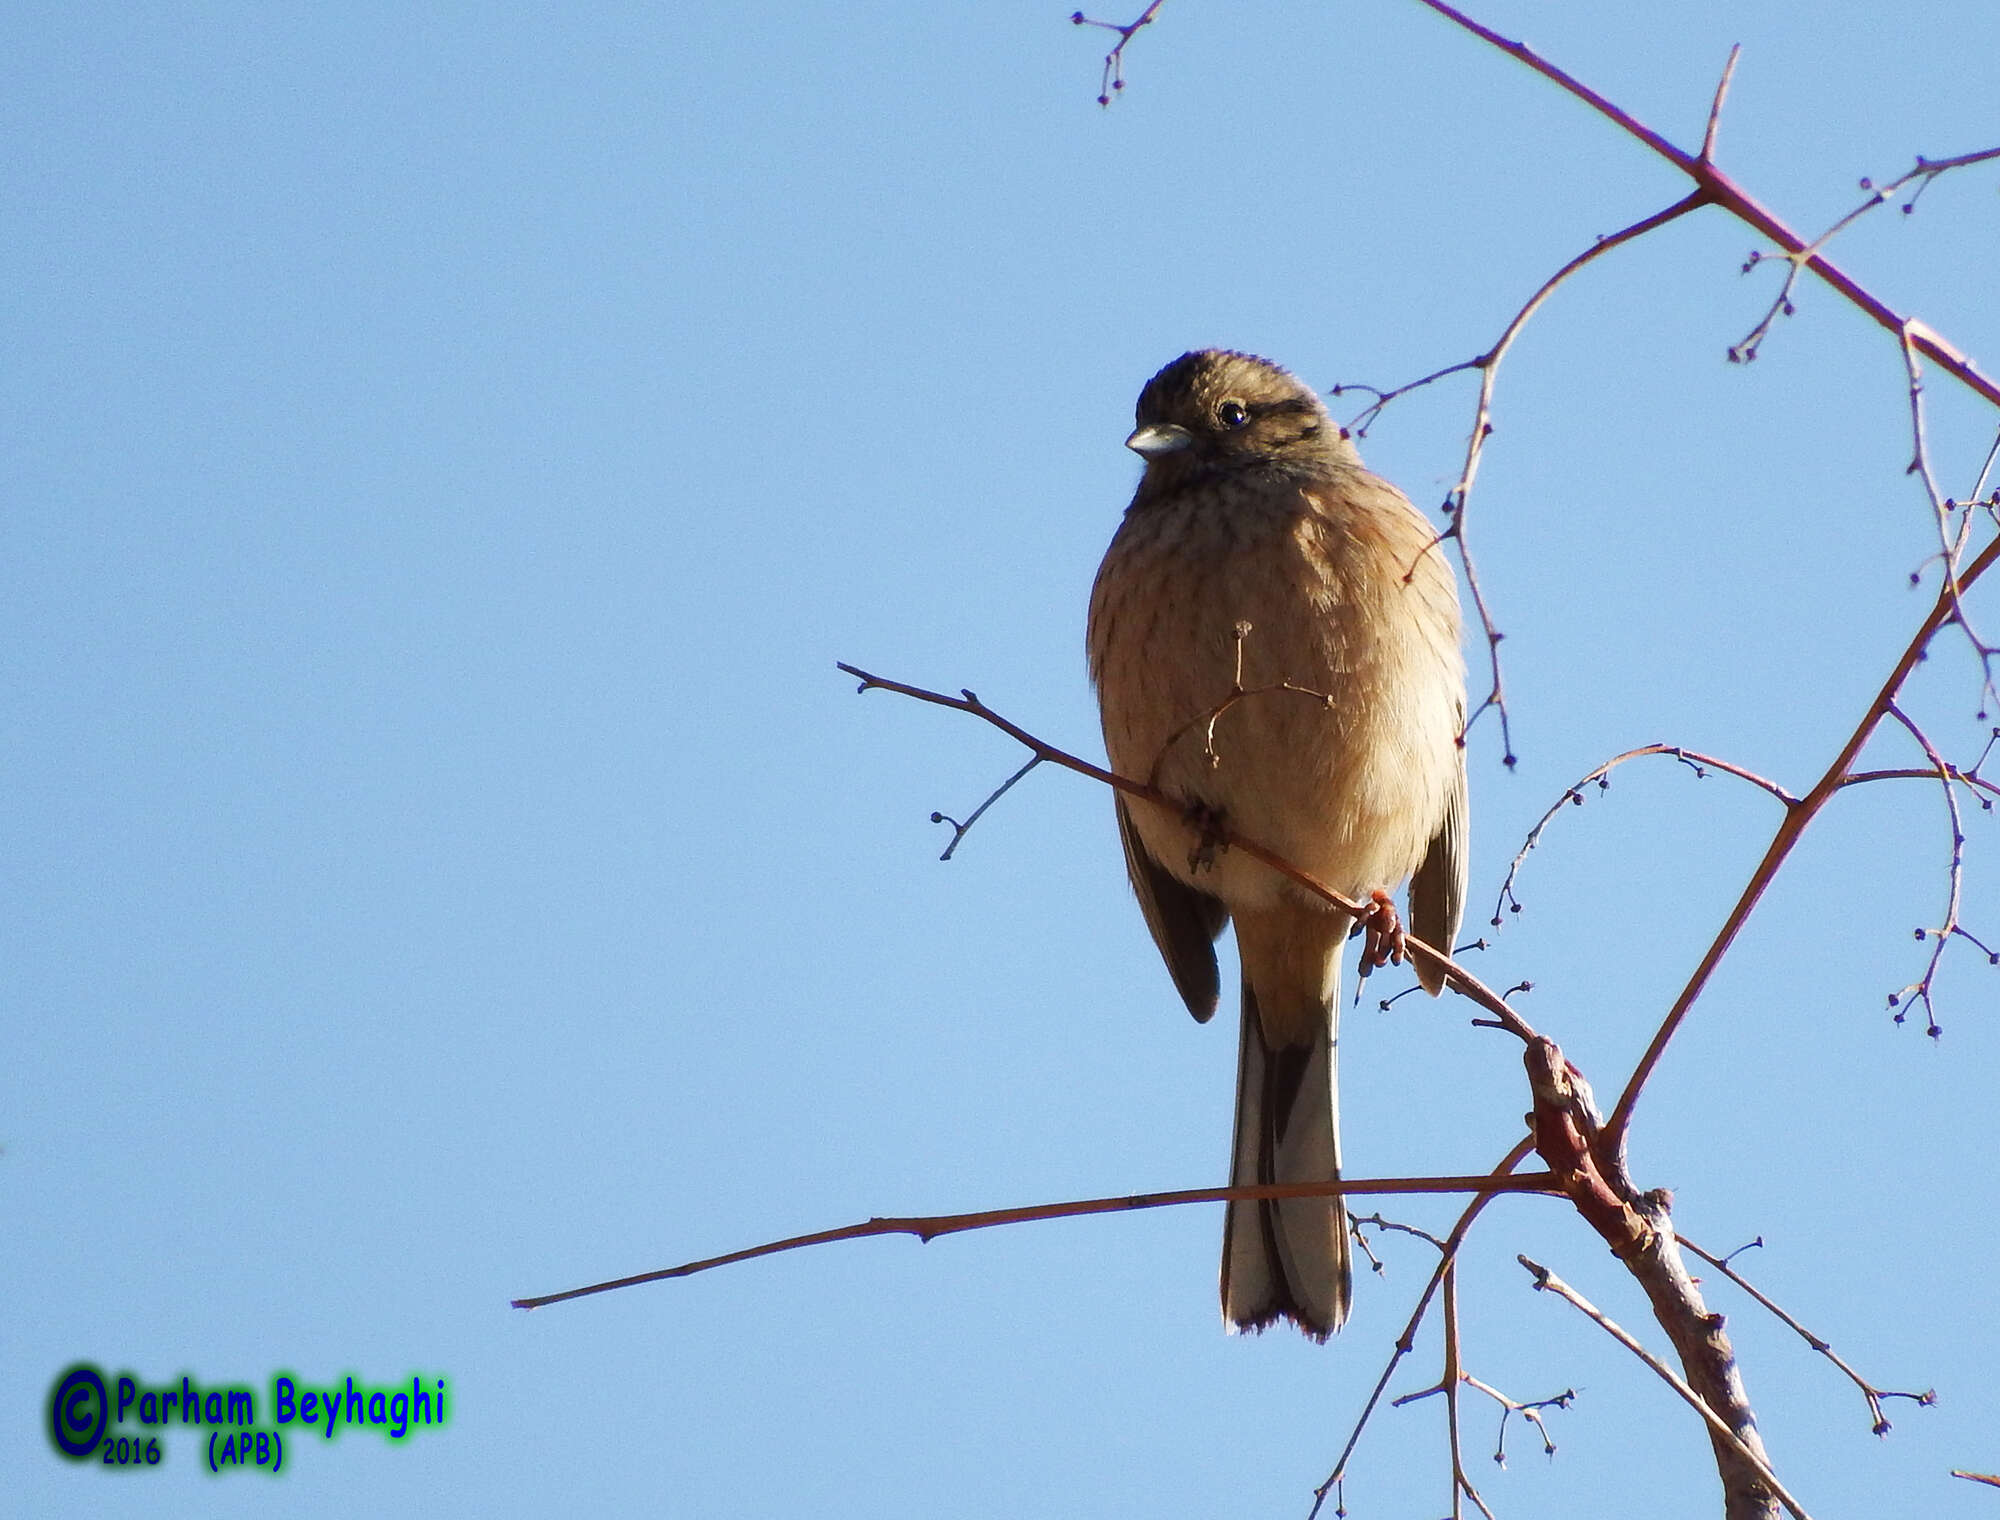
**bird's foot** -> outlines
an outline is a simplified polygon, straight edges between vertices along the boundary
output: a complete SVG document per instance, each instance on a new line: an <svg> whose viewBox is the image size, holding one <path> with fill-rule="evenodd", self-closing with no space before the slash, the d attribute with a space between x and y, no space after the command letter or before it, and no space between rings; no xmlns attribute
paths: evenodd
<svg viewBox="0 0 2000 1520"><path fill-rule="evenodd" d="M1362 975L1391 964L1400 964L1407 959L1406 936L1391 895L1378 888L1369 894L1363 913L1356 920L1357 928L1365 937L1361 958Z"/></svg>
<svg viewBox="0 0 2000 1520"><path fill-rule="evenodd" d="M1212 868L1217 856L1226 845L1226 833L1222 811L1203 803L1189 803L1184 809L1183 820L1195 835L1196 841L1189 853L1189 865L1191 872Z"/></svg>

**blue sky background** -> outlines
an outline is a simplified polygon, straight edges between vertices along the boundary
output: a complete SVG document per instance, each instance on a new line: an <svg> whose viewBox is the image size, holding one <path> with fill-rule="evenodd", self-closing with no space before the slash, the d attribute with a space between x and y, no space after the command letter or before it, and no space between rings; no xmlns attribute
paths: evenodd
<svg viewBox="0 0 2000 1520"><path fill-rule="evenodd" d="M1188 346L1264 351L1316 383L1394 384L1481 351L1557 264L1683 193L1672 171L1540 80L1408 3L1172 3L1130 50L1125 98L1094 105L1102 43L1057 5L112 7L21 2L0 15L0 690L0 1035L0 1469L19 1514L1304 1515L1431 1266L1426 1247L1394 1237L1337 1342L1225 1337L1214 1304L1219 1208L832 1247L524 1315L507 1300L860 1219L1222 1181L1235 1035L1185 1018L1127 894L1106 798L1078 777L1037 773L941 865L932 809L963 815L1019 762L997 733L852 684L835 660L982 697L1051 740L1100 753L1080 648L1088 584L1138 471L1121 444L1140 383ZM1836 750L1929 601L1907 583L1932 547L1894 341L1813 285L1752 367L1724 362L1775 289L1746 228L1708 212L1598 263L1542 313L1506 366L1471 527L1506 641L1518 771L1486 722L1473 735L1474 925L1533 819L1598 760L1655 739L1711 750L1803 790ZM1994 1498L1947 1471L1996 1468L1997 971L1961 945L1939 980L1942 1043L1890 1022L1883 998L1923 968L1910 930L1942 913L1948 836L1936 788L1863 788L1824 817L1754 920L1649 1089L1633 1139L1638 1180L1676 1189L1679 1227L1742 1265L1879 1384L1940 1391L1877 1442L1853 1387L1731 1288L1717 1284L1778 1469L1816 1514L1992 1515ZM1477 9L1690 146L1731 42L1746 49L1722 131L1723 164L1797 228L1818 230L1856 202L1856 178L1999 142L2000 11L1980 0L1906 6L1479 0ZM1776 826L1761 793L1651 761L1551 829L1483 972L1614 1094ZM1470 1465L1501 1516L1714 1514L1707 1438L1666 1390L1513 1263L1533 1254L1657 1346L1633 1287L1560 1205L1529 1199L1492 1208L1465 1258L1468 1368L1518 1398L1578 1390L1551 1463L1518 1427L1495 1470L1492 1410L1468 1403ZM160 1382L449 1378L452 1423L397 1447L366 1433L294 1444L285 1476L211 1479L183 1433L157 1472L71 1470L40 1431L50 1381L78 1357ZM1344 1025L1345 1137L1355 1176L1482 1170L1508 1150L1527 1102L1516 1050L1451 1004L1368 997ZM1982 167L1843 234L1836 256L1893 303L2000 363L2000 174ZM1357 1517L1445 1512L1441 1402L1379 1414L1346 1491ZM1397 403L1365 440L1367 459L1432 509L1456 475L1474 389L1464 377ZM1968 762L1984 740L1973 661L1946 638L1910 693L1939 747ZM1934 383L1934 460L1948 490L1970 488L1996 419ZM2000 832L1970 816L1965 921L2000 944ZM1387 1211L1441 1229L1458 1205L1418 1199ZM1395 1391L1436 1380L1430 1332Z"/></svg>

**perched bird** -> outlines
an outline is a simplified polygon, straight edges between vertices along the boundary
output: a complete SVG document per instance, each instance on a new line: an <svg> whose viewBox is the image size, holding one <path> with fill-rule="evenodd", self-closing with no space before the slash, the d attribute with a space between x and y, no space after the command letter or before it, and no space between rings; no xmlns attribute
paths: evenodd
<svg viewBox="0 0 2000 1520"><path fill-rule="evenodd" d="M1448 954L1461 920L1468 868L1463 665L1455 581L1433 528L1399 491L1367 470L1314 391L1275 364L1246 354L1206 349L1177 358L1144 386L1128 446L1145 458L1144 474L1096 576L1089 609L1088 652L1112 768L1164 791L1181 812L1117 794L1116 816L1131 884L1176 987L1198 1022L1213 1016L1219 991L1214 939L1233 920L1242 974L1238 1088L1231 1177L1234 1185L1332 1180L1339 1176L1336 1069L1340 958L1353 921L1263 863L1218 841L1222 833L1263 846L1334 891L1387 912L1387 944L1401 944L1388 896L1408 880L1410 930ZM1259 1331L1282 1317L1322 1341L1344 1323L1352 1296L1346 1214L1337 1198L1229 1203L1221 1271L1222 1313L1234 1328ZM1419 965L1419 980L1436 995L1442 976Z"/></svg>

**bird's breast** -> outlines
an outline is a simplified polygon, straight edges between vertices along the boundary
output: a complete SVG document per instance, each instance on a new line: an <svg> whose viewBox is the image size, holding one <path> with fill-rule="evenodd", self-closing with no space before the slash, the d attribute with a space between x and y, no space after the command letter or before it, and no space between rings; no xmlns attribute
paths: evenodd
<svg viewBox="0 0 2000 1520"><path fill-rule="evenodd" d="M1273 850L1333 888L1353 895L1396 886L1415 868L1441 819L1456 775L1463 681L1455 590L1429 524L1391 487L1357 470L1355 480L1300 490L1189 491L1128 512L1099 572L1091 603L1089 649L1113 769L1220 813L1229 830ZM1133 820L1161 865L1240 909L1283 895L1282 879L1240 853L1199 864L1195 830L1157 808L1138 806Z"/></svg>

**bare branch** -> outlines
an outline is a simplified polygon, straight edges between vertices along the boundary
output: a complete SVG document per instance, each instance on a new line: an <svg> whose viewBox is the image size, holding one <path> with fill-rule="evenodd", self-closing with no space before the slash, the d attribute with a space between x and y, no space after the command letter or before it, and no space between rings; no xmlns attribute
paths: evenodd
<svg viewBox="0 0 2000 1520"><path fill-rule="evenodd" d="M843 662L837 667L861 682L859 690L881 689L974 716L1006 733L1043 760L1085 776L1182 818L1188 809L1155 787L1098 767L1039 738L989 708L969 689L955 697L882 677ZM1403 943L1411 958L1441 969L1453 989L1493 1016L1492 1023L1526 1041L1536 1037L1536 1031L1508 1005L1504 998L1438 948L1407 935ZM1270 867L1307 891L1358 919L1371 917L1374 907L1337 893L1272 850L1243 837L1212 819L1206 822L1218 846L1234 848Z"/></svg>
<svg viewBox="0 0 2000 1520"><path fill-rule="evenodd" d="M1469 499L1487 440L1492 434L1491 405L1499 365L1529 320L1564 282L1594 260L1708 203L1706 193L1698 189L1679 202L1597 241L1552 274L1517 313L1492 348L1472 364L1482 377L1460 477L1446 497L1445 510L1452 523L1443 536L1456 540L1469 591L1486 637L1491 685L1487 694L1474 708L1465 725L1468 731L1488 709L1496 712L1502 729L1503 761L1510 769L1516 764L1498 647L1504 636L1495 624L1466 535Z"/></svg>
<svg viewBox="0 0 2000 1520"><path fill-rule="evenodd" d="M1994 680L1994 657L2000 649L1988 644L1977 634L1964 607L1957 570L1970 535L1973 521L1969 505L1961 515L1958 503L1943 496L1931 468L1925 423L1921 360L1915 339L1921 325L1912 321L1900 335L1906 371L1914 455L1907 471L1920 478L1938 530L1943 581L1951 599L1953 617L1982 663L1982 707L2000 696ZM1952 519L1959 518L1954 531Z"/></svg>
<svg viewBox="0 0 2000 1520"><path fill-rule="evenodd" d="M1119 24L1086 17L1082 11L1073 12L1071 20L1074 25L1099 28L1117 33L1119 41L1105 54L1099 94L1096 102L1102 107L1108 107L1115 95L1126 87L1121 65L1124 51L1136 33L1154 20L1165 0L1151 0L1142 14L1131 24Z"/></svg>
<svg viewBox="0 0 2000 1520"><path fill-rule="evenodd" d="M550 1294L512 1300L512 1308L533 1309L573 1299L669 1279L686 1277L749 1260L840 1241L898 1234L912 1235L924 1243L946 1235L1029 1222L1198 1204L1276 1198L1472 1192L1486 1197L1502 1192L1551 1192L1554 1181L1545 1174L1528 1173L1515 1176L1343 1180L1338 1182L1265 1184L1191 1189L1058 1202L954 1215L878 1217L856 1224L768 1242L721 1255Z"/></svg>
<svg viewBox="0 0 2000 1520"><path fill-rule="evenodd" d="M1692 178L1703 201L1721 207L1776 244L1787 254L1802 256L1803 265L1891 334L1901 334L1908 321L1846 274L1704 157L1690 154L1525 45L1484 26L1442 0L1416 0L1420 4L1519 61L1617 126ZM2000 407L2000 383L1980 373L1972 361L1927 327L1917 341L1921 351L1970 389ZM1952 166L2000 157L2000 147L1933 163Z"/></svg>
<svg viewBox="0 0 2000 1520"><path fill-rule="evenodd" d="M1721 113L1742 51L1740 43L1732 47L1714 96L1708 116L1700 157L1704 162L1712 161L1717 140Z"/></svg>
<svg viewBox="0 0 2000 1520"><path fill-rule="evenodd" d="M1600 791L1608 790L1610 772L1632 760L1659 755L1670 756L1694 772L1697 779L1705 779L1708 770L1714 769L1751 783L1791 807L1800 801L1781 785L1734 763L1675 745L1652 744L1626 751L1599 765L1566 790L1529 831L1523 845L1513 859L1499 893L1490 923L1495 927L1503 925L1503 912L1519 913L1523 908L1513 888L1528 855L1539 843L1543 833L1565 806L1581 806L1585 800L1584 788L1596 782Z"/></svg>
<svg viewBox="0 0 2000 1520"><path fill-rule="evenodd" d="M1443 367L1419 378L1388 390L1357 382L1335 383L1327 393L1329 397L1338 397L1350 391L1365 391L1376 398L1345 427L1346 436L1365 437L1367 430L1389 404L1403 396L1455 374L1478 369L1485 363L1486 355L1482 355Z"/></svg>
<svg viewBox="0 0 2000 1520"><path fill-rule="evenodd" d="M1460 1496L1468 1497L1487 1520L1496 1520L1465 1470L1461 1432L1460 1388L1463 1378L1457 1292L1457 1262L1455 1257L1446 1263L1443 1290L1444 1391L1446 1400L1449 1455L1453 1482L1452 1511L1455 1520L1462 1515Z"/></svg>
<svg viewBox="0 0 2000 1520"><path fill-rule="evenodd" d="M1439 1383L1394 1399L1391 1407L1402 1408L1441 1394L1446 1397L1449 1452L1453 1476L1453 1516L1460 1515L1460 1497L1471 1499L1490 1520L1491 1512L1465 1470L1462 1454L1459 1388L1469 1387L1501 1405L1501 1417L1492 1460L1503 1469L1506 1464L1505 1442L1508 1422L1516 1413L1534 1426L1541 1438L1545 1455L1553 1457L1557 1449L1541 1412L1548 1408L1567 1408L1577 1397L1574 1389L1544 1400L1516 1401L1463 1369L1462 1342L1458 1310L1456 1260L1446 1263L1443 1287L1444 1365ZM1446 1244L1419 1231L1412 1231L1443 1251Z"/></svg>
<svg viewBox="0 0 2000 1520"><path fill-rule="evenodd" d="M943 860L951 860L958 846L983 814L1009 790L1042 762L1042 757L1034 755L996 789L962 822L938 811L930 813L930 822L951 824L954 836L939 858Z"/></svg>
<svg viewBox="0 0 2000 1520"><path fill-rule="evenodd" d="M1980 943L1959 925L1965 837L1953 782L1953 773L1920 728L1892 700L1886 712L1912 736L1933 766L1933 773L1939 781L1947 809L1951 833L1947 904L1944 922L1934 930L1917 929L1914 934L1921 943L1929 933L1934 945L1923 977L1889 997L1889 1007L1896 1009L1895 1022L1902 1023L1906 1017L1898 1004L1913 994L1926 1010L1927 1023L1926 1033L1934 1039L1941 1035L1932 999L1933 982L1947 945L1956 935ZM1989 960L1996 959L1994 952L1988 950Z"/></svg>
<svg viewBox="0 0 2000 1520"><path fill-rule="evenodd" d="M1554 1457L1557 1449L1541 1411L1550 1408L1567 1409L1578 1397L1575 1388L1567 1389L1561 1394L1549 1398L1529 1401L1516 1401L1468 1374L1463 1378L1466 1384L1502 1405L1502 1416L1493 1461L1504 1469L1506 1464L1505 1441L1508 1419L1516 1413L1534 1426L1542 1441L1544 1456Z"/></svg>
<svg viewBox="0 0 2000 1520"><path fill-rule="evenodd" d="M1635 1104L1647 1081L1713 973L1807 827L1844 784L1855 759L1871 737L1939 629L1951 620L1956 594L1947 585L1913 635L1874 700L1818 783L1787 810L1766 852L1717 935L1657 1031L1622 1092L1606 1130L1612 1142L1622 1148ZM1973 585L2000 557L2000 537L1989 543L1959 577L1960 590Z"/></svg>
<svg viewBox="0 0 2000 1520"><path fill-rule="evenodd" d="M1802 1507L1780 1483L1766 1461L1752 1423L1748 1428L1748 1439L1733 1428L1691 1386L1642 1346L1637 1340L1547 1268L1522 1255L1516 1258L1534 1277L1536 1289L1554 1292L1578 1309L1641 1360L1699 1414L1710 1427L1714 1440L1727 1447L1756 1474L1758 1480L1798 1520L1811 1520ZM1739 1508L1735 1491L1730 1492L1729 1520L1759 1511Z"/></svg>
<svg viewBox="0 0 2000 1520"><path fill-rule="evenodd" d="M1879 187L1864 176L1859 185L1869 196L1835 222L1808 245L1776 255L1788 263L1786 278L1768 310L1748 335L1728 351L1732 363L1754 361L1762 344L1778 317L1793 315L1792 296L1802 271L1833 238L1866 213L1891 200L1907 184L1919 180L1918 188L1901 208L1906 215L1914 211L1916 200L1935 179L1948 171L2000 157L2000 147L1936 161L1918 157L1915 168L1895 180ZM1766 259L1761 252L1753 251L1742 267L1746 275Z"/></svg>
<svg viewBox="0 0 2000 1520"><path fill-rule="evenodd" d="M1348 1465L1369 1422L1401 1360L1413 1351L1416 1333L1445 1278L1446 1270L1481 1211L1505 1188L1496 1186L1494 1190L1482 1193L1469 1203L1441 1248L1439 1262L1404 1327L1332 1470L1314 1492L1316 1498L1305 1520L1315 1520L1329 1495L1339 1494ZM1532 1142L1524 1138L1488 1175L1497 1184L1518 1180L1510 1174L1532 1152ZM1345 1511L1336 1498L1336 1513Z"/></svg>
<svg viewBox="0 0 2000 1520"><path fill-rule="evenodd" d="M1676 1235L1679 1244L1721 1272L1771 1314L1802 1337L1812 1349L1825 1357L1861 1390L1871 1413L1873 1434L1884 1436L1892 1428L1882 1409L1882 1400L1886 1398L1909 1399L1926 1408L1936 1402L1935 1390L1913 1393L1879 1389L1871 1384L1833 1350L1829 1342L1808 1329L1735 1270L1729 1257L1717 1257L1684 1237Z"/></svg>
<svg viewBox="0 0 2000 1520"><path fill-rule="evenodd" d="M1233 627L1234 673L1230 690L1221 701L1177 728L1161 745L1148 778L1148 785L1158 786L1160 768L1179 741L1197 727L1203 728L1203 755L1212 770L1219 767L1221 758L1215 747L1215 727L1220 718L1238 703L1247 699L1277 693L1287 693L1308 697L1323 707L1331 708L1335 702L1333 696L1284 680L1249 690L1243 683L1244 647L1253 631L1253 624L1240 620Z"/></svg>

